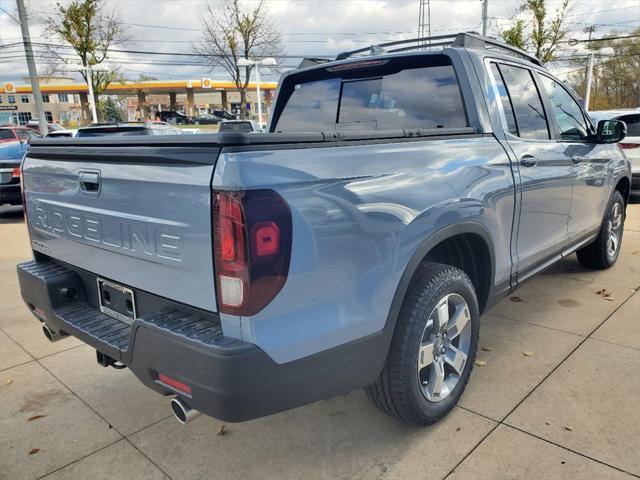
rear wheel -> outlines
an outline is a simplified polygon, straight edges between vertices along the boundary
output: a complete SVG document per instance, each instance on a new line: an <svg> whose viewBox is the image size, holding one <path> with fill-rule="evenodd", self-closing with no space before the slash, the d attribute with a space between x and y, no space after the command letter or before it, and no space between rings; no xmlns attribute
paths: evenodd
<svg viewBox="0 0 640 480"><path fill-rule="evenodd" d="M470 376L477 347L479 312L474 286L469 278L463 271L448 265L429 263L421 266L411 283L397 322L388 357L382 372L376 383L364 388L368 398L383 412L415 425L430 425L446 415L455 405L462 394Z"/></svg>
<svg viewBox="0 0 640 480"><path fill-rule="evenodd" d="M600 229L599 233L594 242L577 251L577 256L580 263L584 266L592 268L604 269L612 266L616 262L620 252L624 227L625 213L625 206L623 198L620 192L616 190L612 195L607 206L606 214Z"/></svg>

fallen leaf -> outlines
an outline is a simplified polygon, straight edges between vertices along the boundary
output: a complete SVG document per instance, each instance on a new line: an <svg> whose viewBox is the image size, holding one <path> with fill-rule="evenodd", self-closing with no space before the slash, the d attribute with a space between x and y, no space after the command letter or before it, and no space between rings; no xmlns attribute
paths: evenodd
<svg viewBox="0 0 640 480"><path fill-rule="evenodd" d="M217 432L217 435L221 436L224 435L225 431L225 426L227 426L223 424L223 426L222 424Z"/></svg>
<svg viewBox="0 0 640 480"><path fill-rule="evenodd" d="M565 425L564 429L568 431L573 431L573 427L569 425Z"/></svg>
<svg viewBox="0 0 640 480"><path fill-rule="evenodd" d="M475 363L478 366L485 366L487 362L483 360L476 360Z"/></svg>
<svg viewBox="0 0 640 480"><path fill-rule="evenodd" d="M46 415L39 414L29 417L27 421L32 421L46 417Z"/></svg>
<svg viewBox="0 0 640 480"><path fill-rule="evenodd" d="M521 297L517 296L514 296L510 297L510 299L512 302L521 302L523 301Z"/></svg>
<svg viewBox="0 0 640 480"><path fill-rule="evenodd" d="M482 346L481 349L483 351L487 351L485 352L492 351L492 349L491 348L486 346Z"/></svg>
<svg viewBox="0 0 640 480"><path fill-rule="evenodd" d="M529 357L534 356L534 352L529 351L525 351L524 350L523 355Z"/></svg>
<svg viewBox="0 0 640 480"><path fill-rule="evenodd" d="M631 254L633 255L640 255L640 250L638 251L636 251Z"/></svg>
<svg viewBox="0 0 640 480"><path fill-rule="evenodd" d="M38 448L33 448L27 453L30 455L32 455L37 453L41 450Z"/></svg>
<svg viewBox="0 0 640 480"><path fill-rule="evenodd" d="M599 290L596 292L595 293L599 295L602 295L606 293L606 289L603 289Z"/></svg>
<svg viewBox="0 0 640 480"><path fill-rule="evenodd" d="M615 298L614 297L606 296L602 298L606 299L604 300L611 301L615 301Z"/></svg>
<svg viewBox="0 0 640 480"><path fill-rule="evenodd" d="M461 431L461 427L457 427L456 429L456 433L457 432Z"/></svg>
<svg viewBox="0 0 640 480"><path fill-rule="evenodd" d="M9 384L13 383L13 379L8 379L7 381L6 379L5 385L11 385Z"/></svg>

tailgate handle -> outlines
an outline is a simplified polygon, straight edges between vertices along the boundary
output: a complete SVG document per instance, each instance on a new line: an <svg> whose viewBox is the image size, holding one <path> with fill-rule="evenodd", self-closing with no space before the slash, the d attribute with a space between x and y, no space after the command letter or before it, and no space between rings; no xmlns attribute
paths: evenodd
<svg viewBox="0 0 640 480"><path fill-rule="evenodd" d="M100 174L97 172L80 172L79 175L80 185L82 190L89 193L95 193L99 192L100 186Z"/></svg>

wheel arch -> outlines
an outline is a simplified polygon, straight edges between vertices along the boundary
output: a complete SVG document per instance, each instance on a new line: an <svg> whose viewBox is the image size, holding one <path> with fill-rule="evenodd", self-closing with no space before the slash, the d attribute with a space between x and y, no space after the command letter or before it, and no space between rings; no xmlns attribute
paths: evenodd
<svg viewBox="0 0 640 480"><path fill-rule="evenodd" d="M495 252L492 238L488 229L478 222L461 222L444 227L437 231L425 240L421 244L409 261L402 275L393 298L387 322L387 329L393 332L403 302L412 280L419 266L426 260L438 261L460 267L460 262L442 262L443 251L441 247L450 245L455 250L454 242L474 243L466 246L472 250L476 248L483 249L479 253L487 254L484 258L478 259L476 274L470 273L467 268L462 268L471 278L477 291L480 313L489 305L492 294L495 276ZM488 268L488 272L481 273L483 267ZM451 258L456 257L456 252L454 251Z"/></svg>

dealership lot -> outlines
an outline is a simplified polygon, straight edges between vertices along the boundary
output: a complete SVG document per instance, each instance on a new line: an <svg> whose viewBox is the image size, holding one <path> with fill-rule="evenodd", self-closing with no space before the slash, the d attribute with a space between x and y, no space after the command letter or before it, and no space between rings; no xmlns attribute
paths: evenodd
<svg viewBox="0 0 640 480"><path fill-rule="evenodd" d="M221 422L202 416L184 427L171 416L168 401L141 385L128 370L105 369L97 365L94 351L73 338L50 344L41 333L40 326L22 304L15 274L15 264L30 257L28 238L20 209L0 209L0 389L3 407L0 411L0 478L15 479L129 478L133 479L226 478L341 478L358 479L381 478L547 478L622 479L640 475L640 266L640 206L637 200L629 208L620 260L611 270L594 272L580 267L573 255L530 282L483 316L477 365L461 404L444 420L426 430L405 426L379 413L359 391L266 418L239 424L227 424L220 436Z"/></svg>

